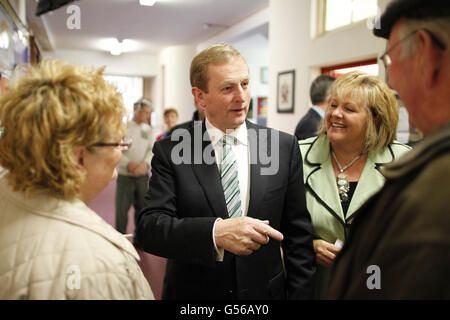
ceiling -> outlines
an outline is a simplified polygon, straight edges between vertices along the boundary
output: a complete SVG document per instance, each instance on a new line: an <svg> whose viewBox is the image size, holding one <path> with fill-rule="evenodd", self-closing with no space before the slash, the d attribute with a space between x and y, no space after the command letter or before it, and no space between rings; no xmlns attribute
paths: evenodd
<svg viewBox="0 0 450 320"><path fill-rule="evenodd" d="M80 0L38 17L34 15L36 4L35 0L28 0L27 14L29 23L39 43L44 51L49 51L62 49L71 50L105 50L105 46L111 38L117 38L127 43L127 48L131 51L155 54L165 47L176 45L196 45L214 36L251 15L260 11L269 5L269 0L160 0L152 7L139 6L139 0ZM65 12L70 5L77 5L80 9L79 29L69 29L66 23L73 12ZM254 30L267 38L267 27Z"/></svg>

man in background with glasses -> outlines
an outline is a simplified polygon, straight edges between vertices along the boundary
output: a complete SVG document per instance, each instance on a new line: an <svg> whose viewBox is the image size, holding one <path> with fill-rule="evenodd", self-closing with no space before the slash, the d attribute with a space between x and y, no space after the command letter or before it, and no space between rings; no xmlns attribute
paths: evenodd
<svg viewBox="0 0 450 320"><path fill-rule="evenodd" d="M134 104L134 118L128 123L126 136L123 140L132 140L132 144L123 150L121 159L118 166L118 174L116 194L116 228L120 233L126 234L128 219L128 212L132 204L133 205L136 217L143 205L144 198L148 188L148 171L152 156L152 149L154 141L152 130L150 126L151 102L145 99L141 99Z"/></svg>
<svg viewBox="0 0 450 320"><path fill-rule="evenodd" d="M389 77L389 83L399 94L408 110L411 123L425 134L425 139L404 157L381 170L388 180L383 189L375 195L356 213L349 236L335 264L329 294L331 299L450 299L450 112L450 0L393 0L381 17L379 28L374 30L374 35L388 39L387 50L380 58L384 63Z"/></svg>

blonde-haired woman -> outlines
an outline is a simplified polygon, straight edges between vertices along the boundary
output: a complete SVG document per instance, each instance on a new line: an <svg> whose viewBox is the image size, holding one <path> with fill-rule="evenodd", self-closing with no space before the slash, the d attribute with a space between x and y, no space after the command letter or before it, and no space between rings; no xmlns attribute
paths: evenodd
<svg viewBox="0 0 450 320"><path fill-rule="evenodd" d="M348 228L354 216L355 211L372 195L381 188L385 180L379 170L381 166L392 161L408 151L409 147L394 140L398 121L398 105L394 95L385 83L374 77L358 71L354 71L343 75L334 82L331 88L331 100L319 132L319 136L300 141L299 144L303 160L303 174L306 192L307 207L311 215L315 238L313 242L318 265L317 274L316 298L324 298L328 287L331 267L335 258L347 236Z"/></svg>
<svg viewBox="0 0 450 320"><path fill-rule="evenodd" d="M115 168L121 156L121 150L130 144L121 137L124 131L122 120L125 112L120 93L103 79L101 70L90 70L58 61L45 61L40 65L28 68L23 75L14 82L7 95L0 97L0 165L6 170L0 179L0 284L0 299L153 299L153 294L136 261L139 257L131 243L86 206L116 175Z"/></svg>

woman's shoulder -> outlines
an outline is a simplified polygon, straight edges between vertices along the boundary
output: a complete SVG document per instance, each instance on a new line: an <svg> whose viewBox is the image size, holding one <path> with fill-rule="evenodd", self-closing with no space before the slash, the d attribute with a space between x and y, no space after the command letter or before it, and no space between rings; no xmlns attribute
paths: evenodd
<svg viewBox="0 0 450 320"><path fill-rule="evenodd" d="M311 146L314 142L315 141L319 138L318 136L315 136L311 137L301 140L298 141L299 146L307 146L307 147Z"/></svg>
<svg viewBox="0 0 450 320"><path fill-rule="evenodd" d="M389 146L396 157L403 155L405 153L406 153L412 149L411 147L396 140L394 140Z"/></svg>
<svg viewBox="0 0 450 320"><path fill-rule="evenodd" d="M312 137L302 140L298 141L299 146L301 154L305 163L306 159L307 160L312 163L323 163L327 159L329 152L329 142L325 134L320 136L316 136Z"/></svg>

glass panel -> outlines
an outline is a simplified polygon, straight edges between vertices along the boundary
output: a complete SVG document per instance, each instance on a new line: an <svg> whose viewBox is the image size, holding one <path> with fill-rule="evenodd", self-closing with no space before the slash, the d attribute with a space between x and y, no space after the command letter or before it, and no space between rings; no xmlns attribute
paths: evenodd
<svg viewBox="0 0 450 320"><path fill-rule="evenodd" d="M377 0L354 0L353 3L353 17L352 22L356 22L374 16L376 16L377 12Z"/></svg>
<svg viewBox="0 0 450 320"><path fill-rule="evenodd" d="M326 15L325 30L327 31L332 30L337 28L351 23L352 9L351 11L352 5L352 0L326 0Z"/></svg>
<svg viewBox="0 0 450 320"><path fill-rule="evenodd" d="M124 119L124 121L128 121L132 119L134 112L133 107L135 102L140 99L143 95L143 78L139 77L116 76L104 75L104 79L114 84L122 95L124 105L127 111L127 119Z"/></svg>
<svg viewBox="0 0 450 320"><path fill-rule="evenodd" d="M326 0L325 17L326 15L325 26L325 31L329 31L337 28L343 26L377 15L377 0Z"/></svg>
<svg viewBox="0 0 450 320"><path fill-rule="evenodd" d="M370 64L372 65L367 65L350 67L338 69L334 69L332 73L333 77L338 77L346 73L357 70L364 72L370 75L377 76L378 76L379 72L379 69L378 64Z"/></svg>

